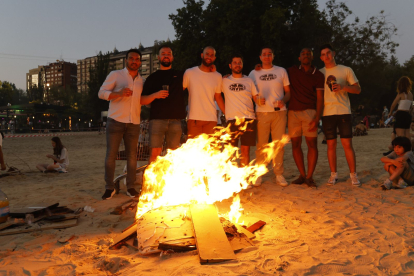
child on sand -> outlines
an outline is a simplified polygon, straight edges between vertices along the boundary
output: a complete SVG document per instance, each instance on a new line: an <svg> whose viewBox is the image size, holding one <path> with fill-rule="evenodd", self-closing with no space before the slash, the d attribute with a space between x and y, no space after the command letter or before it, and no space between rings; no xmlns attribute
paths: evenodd
<svg viewBox="0 0 414 276"><path fill-rule="evenodd" d="M67 172L66 170L68 167L69 163L68 152L67 150L62 143L59 137L53 137L51 140L52 145L53 149L53 155L51 154L47 154L46 157L53 159L54 163L55 164L38 164L36 167L41 171L44 173L47 171Z"/></svg>
<svg viewBox="0 0 414 276"><path fill-rule="evenodd" d="M384 168L391 176L387 179L386 179L381 187L384 189L391 189L392 183L394 181L398 181L396 188L405 188L409 185L414 185L414 155L411 149L411 141L406 137L400 137L395 138L392 142L394 149L390 154L381 158L381 160L384 164Z"/></svg>

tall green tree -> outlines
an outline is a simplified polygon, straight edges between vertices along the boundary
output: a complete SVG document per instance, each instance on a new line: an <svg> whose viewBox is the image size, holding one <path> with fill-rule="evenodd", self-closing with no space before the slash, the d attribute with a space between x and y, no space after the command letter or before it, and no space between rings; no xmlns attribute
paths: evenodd
<svg viewBox="0 0 414 276"><path fill-rule="evenodd" d="M102 54L101 50L97 56L97 59L94 68L90 67L89 69L90 79L87 83L88 87L88 94L87 99L81 109L90 116L95 119L100 118L101 111L107 111L110 104L106 101L98 98L98 94L99 90L106 78L109 73L109 63L110 53Z"/></svg>

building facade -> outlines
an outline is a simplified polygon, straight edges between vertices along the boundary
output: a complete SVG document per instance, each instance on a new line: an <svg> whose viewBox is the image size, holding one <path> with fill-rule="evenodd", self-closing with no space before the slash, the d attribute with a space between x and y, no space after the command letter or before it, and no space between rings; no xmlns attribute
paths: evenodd
<svg viewBox="0 0 414 276"><path fill-rule="evenodd" d="M46 65L38 66L38 68L31 69L26 75L26 89L28 90L34 87L43 87L44 91L44 97L48 93L48 89L53 87L57 87L70 88L76 91L77 87L77 68L76 64L64 61L57 61Z"/></svg>
<svg viewBox="0 0 414 276"><path fill-rule="evenodd" d="M79 93L86 93L88 90L88 83L90 79L90 70L93 70L96 66L97 56L82 59L77 61L77 88ZM140 44L140 50L142 54L142 64L140 68L139 72L143 78L145 78L155 71L159 69L159 62L157 56L153 54L153 47L144 48ZM122 69L126 67L126 59L125 59L127 51L123 51L119 52L114 49L114 52L110 53L109 60L109 72Z"/></svg>

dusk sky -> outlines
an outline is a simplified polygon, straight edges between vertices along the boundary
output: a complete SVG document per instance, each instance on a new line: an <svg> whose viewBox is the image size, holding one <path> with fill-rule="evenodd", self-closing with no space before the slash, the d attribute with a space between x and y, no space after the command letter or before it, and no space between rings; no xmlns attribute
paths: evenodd
<svg viewBox="0 0 414 276"><path fill-rule="evenodd" d="M175 12L179 8L184 6L182 0L123 0L119 1L99 0L72 0L68 1L56 0L1 0L0 19L0 80L15 83L17 87L25 90L25 75L31 69L62 58L67 61L76 63L77 60L96 55L100 50L103 52L112 51L115 47L121 51L136 47L141 43L146 47L153 45L154 40L165 40L169 37L172 41L175 37L175 32L168 15ZM395 39L400 45L397 49L397 57L402 64L414 54L414 19L412 15L414 8L414 0L344 0L349 8L362 20L377 14L383 9L388 16L388 20L399 28L398 35ZM325 7L326 0L317 0L321 10Z"/></svg>

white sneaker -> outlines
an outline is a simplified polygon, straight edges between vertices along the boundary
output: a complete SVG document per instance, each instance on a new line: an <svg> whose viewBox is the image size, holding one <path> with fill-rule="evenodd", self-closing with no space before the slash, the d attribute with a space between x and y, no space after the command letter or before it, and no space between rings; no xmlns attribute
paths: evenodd
<svg viewBox="0 0 414 276"><path fill-rule="evenodd" d="M262 178L260 175L260 178L259 176L253 185L257 187L260 186L261 186L262 182Z"/></svg>
<svg viewBox="0 0 414 276"><path fill-rule="evenodd" d="M285 187L289 185L285 178L284 179L283 175L276 175L276 183L283 187Z"/></svg>
<svg viewBox="0 0 414 276"><path fill-rule="evenodd" d="M361 184L359 180L356 172L354 173L350 173L350 175L351 181L353 186L357 187L361 186Z"/></svg>
<svg viewBox="0 0 414 276"><path fill-rule="evenodd" d="M389 190L391 188L392 184L392 182L388 179L386 179L382 185L381 188L382 186L384 190L385 189Z"/></svg>
<svg viewBox="0 0 414 276"><path fill-rule="evenodd" d="M327 183L327 185L333 186L334 185L335 185L338 180L338 176L337 172L331 172L331 175Z"/></svg>
<svg viewBox="0 0 414 276"><path fill-rule="evenodd" d="M397 184L397 188L402 189L406 188L408 186L406 182L401 178L400 178Z"/></svg>

